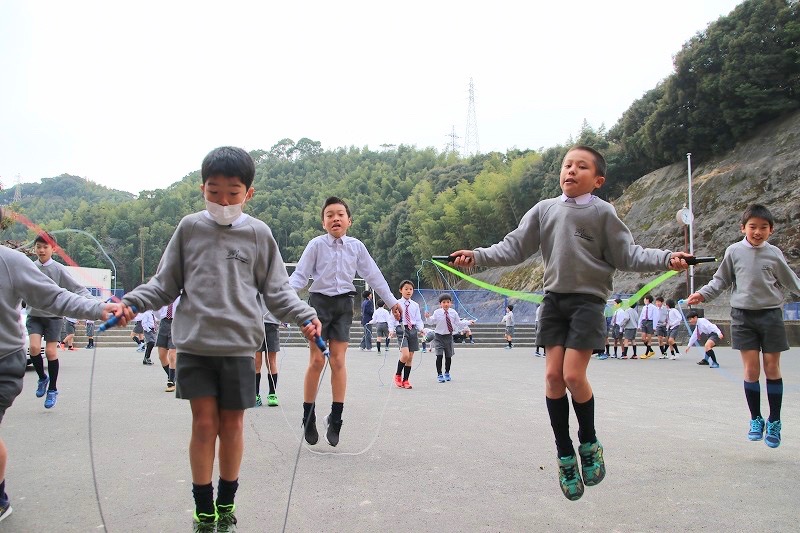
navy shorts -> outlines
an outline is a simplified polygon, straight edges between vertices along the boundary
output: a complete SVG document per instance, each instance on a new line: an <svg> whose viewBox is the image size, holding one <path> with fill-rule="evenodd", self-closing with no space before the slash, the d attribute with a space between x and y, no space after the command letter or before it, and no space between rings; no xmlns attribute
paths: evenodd
<svg viewBox="0 0 800 533"><path fill-rule="evenodd" d="M190 400L196 398L210 396L216 397L219 408L229 410L243 410L255 406L256 395L255 380L255 361L253 357L205 356L182 353L178 353L176 361L176 394L178 398Z"/></svg>
<svg viewBox="0 0 800 533"><path fill-rule="evenodd" d="M580 350L593 350L605 345L606 337L606 323L604 313L606 301L596 296L584 294L567 294L548 292L544 295L542 312L540 320L540 332L537 337L537 344L545 346L560 346Z"/></svg>
<svg viewBox="0 0 800 533"><path fill-rule="evenodd" d="M270 323L264 323L265 339L262 343L258 351L261 352L269 352L276 353L280 351L280 342L279 337L278 324Z"/></svg>
<svg viewBox="0 0 800 533"><path fill-rule="evenodd" d="M63 319L58 317L44 317L32 316L28 315L26 323L27 330L29 335L36 334L43 336L45 342L59 342L62 324Z"/></svg>
<svg viewBox="0 0 800 533"><path fill-rule="evenodd" d="M316 310L318 318L322 324L322 338L326 340L332 340L349 342L350 336L350 330L353 320L353 295L346 294L335 296L328 296L318 293L310 293L309 304Z"/></svg>
<svg viewBox="0 0 800 533"><path fill-rule="evenodd" d="M731 332L732 348L738 350L759 350L764 353L774 353L789 350L788 340L783 319L783 312L781 308L757 310L748 310L731 308Z"/></svg>

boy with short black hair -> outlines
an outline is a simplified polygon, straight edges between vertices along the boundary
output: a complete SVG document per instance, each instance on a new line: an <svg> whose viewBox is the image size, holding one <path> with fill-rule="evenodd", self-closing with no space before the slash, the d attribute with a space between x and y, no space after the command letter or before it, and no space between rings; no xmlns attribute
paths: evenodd
<svg viewBox="0 0 800 533"><path fill-rule="evenodd" d="M676 302L672 299L666 299L666 306L668 310L667 319L667 343L669 347L671 360L677 360L680 356L679 345L677 341L678 332L679 332L682 320L682 314L676 307Z"/></svg>
<svg viewBox="0 0 800 533"><path fill-rule="evenodd" d="M30 346L31 362L38 375L36 397L45 396L44 407L49 409L55 406L58 397L57 380L59 372L59 363L57 347L60 340L60 334L63 320L63 316L54 316L45 311L29 306L26 326L30 339ZM69 291L94 301L93 297L89 290L76 281L69 273L64 266L52 259L56 242L55 238L47 232L42 232L34 239L34 249L38 259L33 263L42 272L59 286ZM43 337L45 341L45 355L48 361L48 373L44 371L43 359L40 352Z"/></svg>
<svg viewBox="0 0 800 533"><path fill-rule="evenodd" d="M333 447L339 442L347 379L345 360L353 317L353 298L356 293L353 281L358 273L392 308L397 302L380 270L362 242L345 234L352 223L350 208L343 199L333 196L326 199L321 210L322 225L326 233L312 239L305 248L290 279L290 286L297 291L306 287L311 279L309 302L318 314L323 325L323 338L329 343L332 398L331 413L325 418L326 430L325 440ZM319 436L316 427L315 400L325 360L320 350L313 341L310 345L309 363L304 380L303 424L305 441L310 445L317 444Z"/></svg>
<svg viewBox="0 0 800 533"><path fill-rule="evenodd" d="M409 389L413 388L409 380L414 353L419 350L419 337L422 333L424 324L419 305L411 299L415 288L413 282L409 280L402 280L399 286L401 297L398 306L400 313L399 323L394 326L401 354L399 358L394 383L398 388Z"/></svg>
<svg viewBox="0 0 800 533"><path fill-rule="evenodd" d="M664 305L664 299L662 295L655 298L655 305L658 311L656 320L655 333L657 335L659 347L661 354L658 359L666 359L668 346L667 341L668 334L667 327L667 321L669 310Z"/></svg>
<svg viewBox="0 0 800 533"><path fill-rule="evenodd" d="M436 361L437 379L440 384L451 380L450 370L452 358L454 354L454 347L453 334L470 322L461 319L456 310L452 308L452 297L447 293L443 293L439 297L440 308L435 310L433 314L426 313L426 323L435 324L433 341L436 355ZM444 374L442 370L442 361L443 355L445 360Z"/></svg>
<svg viewBox="0 0 800 533"><path fill-rule="evenodd" d="M296 321L309 340L322 331L313 309L299 299L289 285L285 266L276 241L266 224L242 212L243 204L253 196L254 162L247 152L239 148L222 147L212 150L203 160L201 174L206 210L185 216L179 223L163 254L156 273L150 281L127 293L122 300L127 318L133 318L132 305L140 311L157 309L175 300L183 289L179 312L174 317L172 333L177 352L176 375L176 396L191 401L192 429L189 451L195 507L194 520L195 531L230 531L236 524L234 501L244 447L243 432L244 410L255 404L255 375L253 353L263 338L263 322L257 295L268 295L267 306L279 319ZM214 501L212 478L217 440L219 444L219 473L218 496Z"/></svg>
<svg viewBox="0 0 800 533"><path fill-rule="evenodd" d="M388 351L389 341L389 324L391 316L389 312L385 307L385 303L382 299L378 299L371 323L376 325L377 350L380 355L382 344L385 338L387 352Z"/></svg>
<svg viewBox="0 0 800 533"><path fill-rule="evenodd" d="M612 287L612 276L616 269L646 272L667 268L686 269L685 253L642 248L634 243L632 235L610 204L594 196L592 192L605 182L605 159L595 150L585 146L575 146L568 151L562 163L560 181L563 194L559 197L540 201L523 216L519 226L498 243L490 247L452 252L458 267L514 265L522 262L541 249L545 269L543 279L545 293L541 321L541 334L546 346L546 402L556 441L560 488L568 499L577 501L583 494L585 485L597 485L605 476L603 449L596 435L594 421L594 395L585 373L593 351L604 342L606 329L603 311ZM569 432L569 404L567 389L571 392L579 427L581 471L580 472Z"/></svg>
<svg viewBox="0 0 800 533"><path fill-rule="evenodd" d="M696 310L691 310L686 315L688 322L695 328L687 343L685 351L687 355L693 344L703 336L707 337L704 343L705 354L703 359L696 364L701 365L706 365L712 368L720 368L713 349L723 336L721 330L707 319L701 318Z"/></svg>
<svg viewBox="0 0 800 533"><path fill-rule="evenodd" d="M783 317L784 290L800 293L800 278L791 270L780 249L767 242L774 230L774 217L764 205L752 204L745 209L740 222L740 228L744 238L726 249L724 257L712 281L687 298L687 303L691 305L711 300L728 288L732 287L730 300L732 348L740 350L744 368L744 390L751 417L748 438L753 441L764 439L769 448L780 446L782 424L780 416L783 393L783 382L780 367L780 354L789 348ZM761 415L759 380L762 355L770 413L766 424Z"/></svg>
<svg viewBox="0 0 800 533"><path fill-rule="evenodd" d="M652 295L648 294L643 297L644 302L640 314L638 326L642 333L642 342L645 348L645 352L641 358L646 359L651 357L655 354L650 345L652 336L655 331L655 325L659 312L658 308L653 304L653 299Z"/></svg>

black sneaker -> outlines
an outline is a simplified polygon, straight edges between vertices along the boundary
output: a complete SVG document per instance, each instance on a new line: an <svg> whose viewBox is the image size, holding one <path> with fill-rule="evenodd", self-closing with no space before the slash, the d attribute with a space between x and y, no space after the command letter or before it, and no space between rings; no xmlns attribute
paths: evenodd
<svg viewBox="0 0 800 533"><path fill-rule="evenodd" d="M237 530L237 520L235 514L235 505L217 505L218 516L216 533L235 533Z"/></svg>
<svg viewBox="0 0 800 533"><path fill-rule="evenodd" d="M142 362L143 365L152 365L154 364L150 358L144 358Z"/></svg>
<svg viewBox="0 0 800 533"><path fill-rule="evenodd" d="M315 445L318 441L319 436L316 427L316 418L314 414L312 414L307 422L304 419L303 423L304 431L304 435L306 442L310 445Z"/></svg>
<svg viewBox="0 0 800 533"><path fill-rule="evenodd" d="M338 445L339 441L339 435L343 421L334 422L330 420L330 414L325 418L326 432L325 437L328 444L334 447Z"/></svg>
<svg viewBox="0 0 800 533"><path fill-rule="evenodd" d="M9 500L5 500L4 502L0 502L0 522L7 517L12 513L12 508Z"/></svg>
<svg viewBox="0 0 800 533"><path fill-rule="evenodd" d="M701 365L709 365L709 363L707 359L703 359L696 364Z"/></svg>

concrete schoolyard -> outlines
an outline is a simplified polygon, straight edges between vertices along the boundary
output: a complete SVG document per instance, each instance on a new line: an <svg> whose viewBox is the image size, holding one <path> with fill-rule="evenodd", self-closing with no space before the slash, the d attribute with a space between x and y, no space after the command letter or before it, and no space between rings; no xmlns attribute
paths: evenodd
<svg viewBox="0 0 800 533"><path fill-rule="evenodd" d="M411 378L414 390L395 389L391 382L398 356L395 348L385 357L351 347L348 353L348 387L340 445L333 449L323 441L300 454L286 529L293 532L479 531L492 532L543 531L798 531L800 465L800 347L784 353L783 443L777 450L746 439L749 416L744 399L739 354L726 347L717 350L721 369L695 365L702 355L699 348L678 360L592 360L588 370L595 393L597 434L605 448L608 477L574 503L563 497L558 487L553 438L544 402L544 359L534 357L531 348L457 350L450 383L438 384L431 353L417 354ZM91 426L88 418L93 351L61 352L60 395L57 406L49 411L35 395L36 374L28 371L24 389L0 425L10 455L6 478L14 513L0 524L0 532L89 532L106 531L191 532L192 494L187 452L191 419L189 404L163 391L166 377L159 365L143 366L134 348L103 348L101 337L95 360ZM236 504L240 532L282 531L300 434L303 371L307 363L307 349L289 347L280 353L279 406L255 408L245 414L245 452ZM331 401L327 374L318 401L319 431ZM90 466L94 457L102 519L98 507ZM762 377L763 415L769 411ZM573 414L572 438L578 433Z"/></svg>

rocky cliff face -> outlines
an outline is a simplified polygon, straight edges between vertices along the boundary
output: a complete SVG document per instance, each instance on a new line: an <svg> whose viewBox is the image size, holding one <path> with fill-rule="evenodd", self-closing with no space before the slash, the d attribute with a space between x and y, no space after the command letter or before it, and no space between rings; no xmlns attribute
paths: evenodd
<svg viewBox="0 0 800 533"><path fill-rule="evenodd" d="M708 161L693 161L692 193L695 218L693 231L695 256L710 255L721 259L727 246L743 237L740 231L740 217L747 204L760 203L768 207L776 219L775 232L769 241L781 249L795 272L800 272L800 111L773 123L756 132L751 140L741 144L723 157ZM634 182L614 204L620 216L630 228L637 243L643 246L676 250L688 249L685 227L676 220L676 214L688 201L688 182L686 160L650 173ZM492 283L521 290L537 290L541 288L541 258L537 255L516 268L493 269L478 276ZM619 273L614 278L615 292L632 293L657 274ZM682 298L687 295L687 276L679 275L669 280L654 291L667 297ZM699 288L711 278L716 269L714 263L695 267L694 288ZM728 302L726 296L706 307L710 316L728 317ZM790 295L789 300L800 300L800 295Z"/></svg>

